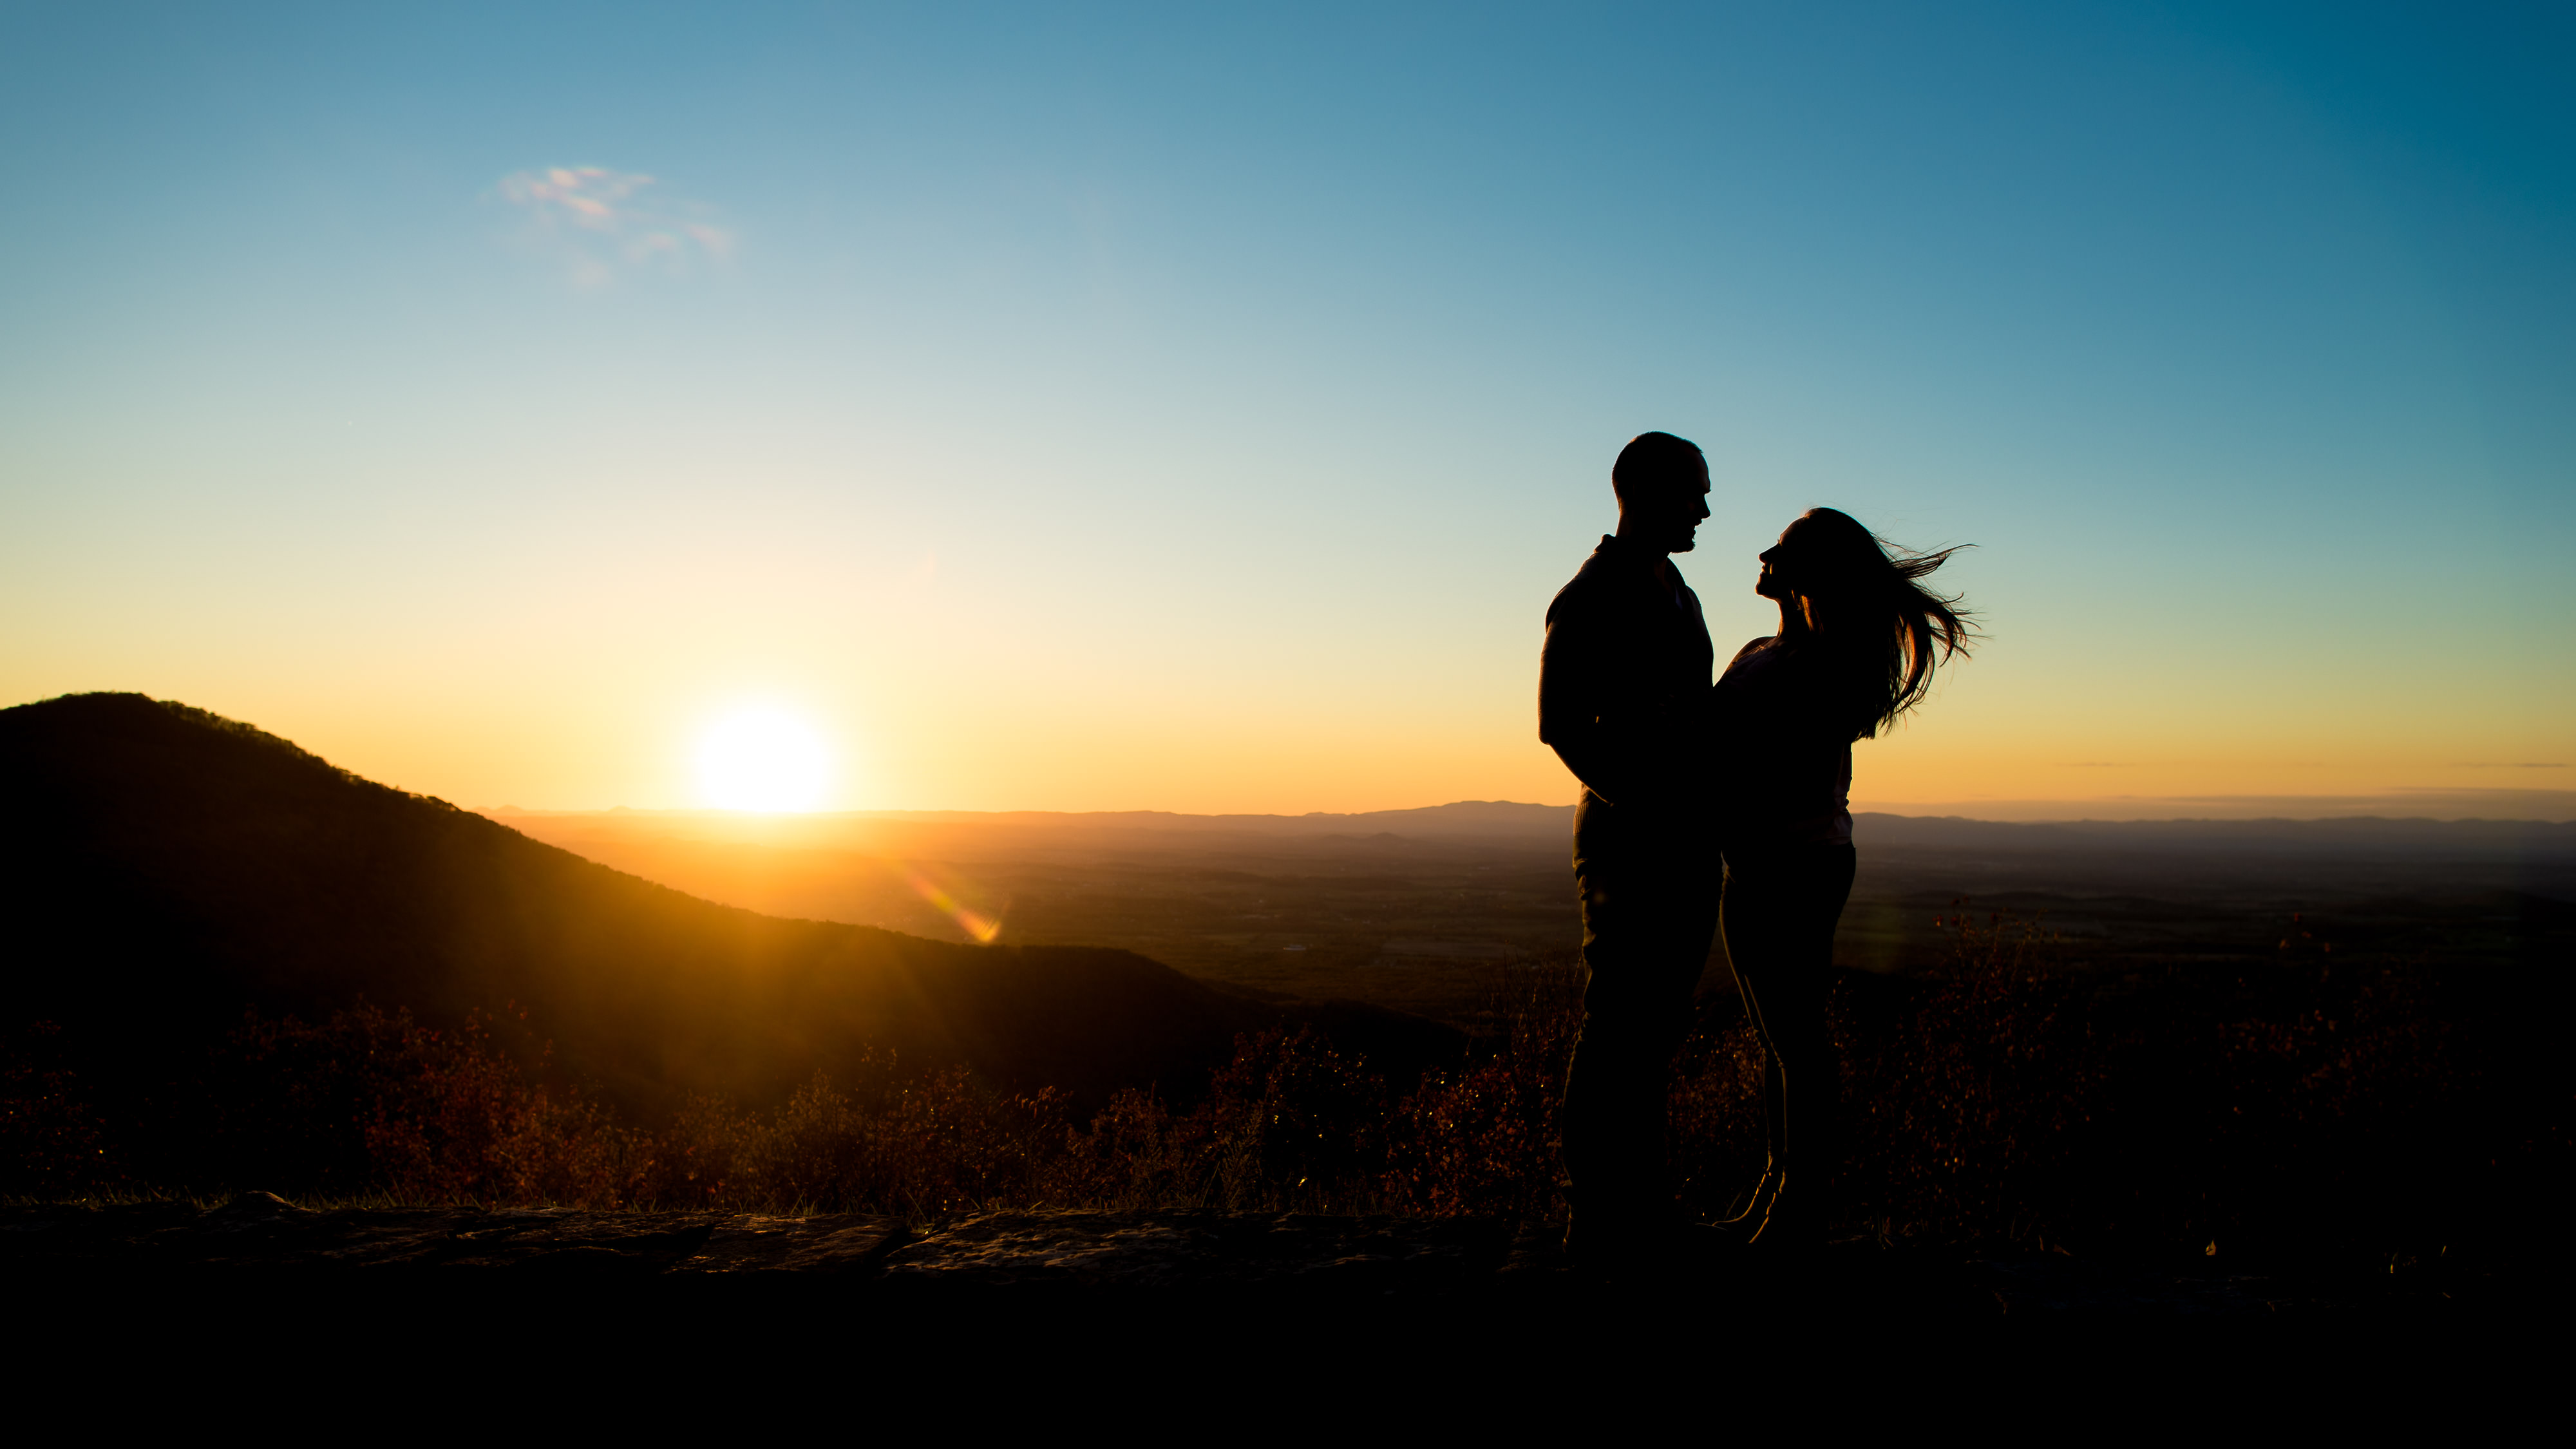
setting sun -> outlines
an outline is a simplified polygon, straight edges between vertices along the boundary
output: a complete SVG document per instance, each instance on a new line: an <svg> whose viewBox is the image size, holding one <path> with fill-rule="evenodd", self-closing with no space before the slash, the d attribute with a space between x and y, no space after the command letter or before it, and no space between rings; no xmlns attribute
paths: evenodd
<svg viewBox="0 0 2576 1449"><path fill-rule="evenodd" d="M820 736L807 722L780 710L756 709L737 712L718 721L702 739L697 754L699 787L706 802L720 809L765 812L809 811L820 805L832 773L830 755Z"/></svg>

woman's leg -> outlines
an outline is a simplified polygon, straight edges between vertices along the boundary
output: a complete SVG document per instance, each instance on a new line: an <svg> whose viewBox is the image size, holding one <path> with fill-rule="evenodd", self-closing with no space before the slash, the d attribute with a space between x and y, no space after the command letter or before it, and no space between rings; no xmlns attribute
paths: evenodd
<svg viewBox="0 0 2576 1449"><path fill-rule="evenodd" d="M1730 860L1723 916L1725 941L1751 1024L1765 1048L1765 1110L1770 1160L1765 1178L1775 1230L1820 1232L1840 1154L1839 1063L1832 1049L1827 1009L1830 994L1833 932L1850 889L1854 861L1851 848L1818 846Z"/></svg>
<svg viewBox="0 0 2576 1449"><path fill-rule="evenodd" d="M1720 931L1748 1021L1763 1049L1763 1104L1766 1155L1762 1173L1735 1219L1758 1225L1788 1154L1784 1057L1791 1054L1778 1039L1775 1022L1784 1025L1794 1017L1794 1008L1784 997L1786 986L1775 964L1783 953L1780 943L1784 873L1777 869L1763 870L1740 858L1730 858L1725 876Z"/></svg>

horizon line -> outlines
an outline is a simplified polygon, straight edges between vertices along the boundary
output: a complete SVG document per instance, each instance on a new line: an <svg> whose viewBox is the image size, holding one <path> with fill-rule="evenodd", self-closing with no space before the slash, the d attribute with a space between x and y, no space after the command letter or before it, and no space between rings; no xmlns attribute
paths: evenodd
<svg viewBox="0 0 2576 1449"><path fill-rule="evenodd" d="M2068 800L1998 798L1988 801L1869 802L1851 811L1854 816L2002 824L2296 823L2369 820L2474 823L2576 824L2576 791L2476 788L2402 787L2372 794L2105 796ZM1110 817L1156 817L1174 820L1316 821L1353 820L1477 807L1529 811L1571 812L1576 804L1469 799L1426 805L1351 811L1188 811L1148 808L1073 810L1048 809L856 808L797 811L753 811L704 806L523 807L509 804L470 807L486 817L612 815L719 818L776 822L881 819L1046 817L1066 821ZM2375 809L2368 806L2402 806L2409 797L2449 797L2452 804L2528 801L2548 813L2462 814ZM2262 813L2136 815L2119 808L2128 805L2275 807ZM2008 816L1968 813L1981 807L2009 812ZM2114 814L2084 813L2087 807L2112 807ZM2317 813L2295 813L2301 805L2316 807ZM2055 807L2077 812L2037 814ZM2544 796L2565 796L2564 800L2538 801Z"/></svg>

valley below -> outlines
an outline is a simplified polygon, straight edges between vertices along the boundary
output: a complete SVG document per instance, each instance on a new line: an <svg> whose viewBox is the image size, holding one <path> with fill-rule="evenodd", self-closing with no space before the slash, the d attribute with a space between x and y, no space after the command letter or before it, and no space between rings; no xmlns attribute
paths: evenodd
<svg viewBox="0 0 2576 1449"><path fill-rule="evenodd" d="M1581 935L1570 871L1571 808L1491 802L1349 816L1197 817L1162 815L832 815L770 819L698 812L489 813L515 830L634 875L763 914L870 925L941 939L1091 945L1129 949L1205 980L1273 998L1351 998L1476 1029L1515 970L1575 963ZM2057 939L2061 967L2116 976L2161 967L2237 968L2304 953L2364 964L2576 961L2576 825L2370 820L2024 824L1863 814L1855 824L1861 869L1836 942L1837 965L1876 975L1923 973L1955 949L1955 920L2009 915ZM1713 949L1702 991L1730 991L1721 945Z"/></svg>

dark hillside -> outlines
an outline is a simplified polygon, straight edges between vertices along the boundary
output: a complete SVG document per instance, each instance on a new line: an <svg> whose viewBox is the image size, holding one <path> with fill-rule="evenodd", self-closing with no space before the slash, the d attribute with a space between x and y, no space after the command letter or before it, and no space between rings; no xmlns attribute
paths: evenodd
<svg viewBox="0 0 2576 1449"><path fill-rule="evenodd" d="M963 1062L1003 1086L1057 1085L1087 1097L1119 1084L1182 1079L1228 1059L1234 1035L1298 1015L1225 994L1130 952L1074 947L968 947L857 926L773 918L705 902L589 862L448 804L370 783L251 726L139 695L94 694L0 710L0 904L11 924L0 952L9 1028L57 1022L83 1059L142 1077L254 1010L315 1016L362 999L446 1022L515 1002L529 1037L552 1042L559 1065L653 1114L693 1091L773 1101L820 1069L839 1070L871 1039L920 1062ZM1379 1059L1419 1058L1454 1039L1432 1024L1366 1010L1331 1020Z"/></svg>

